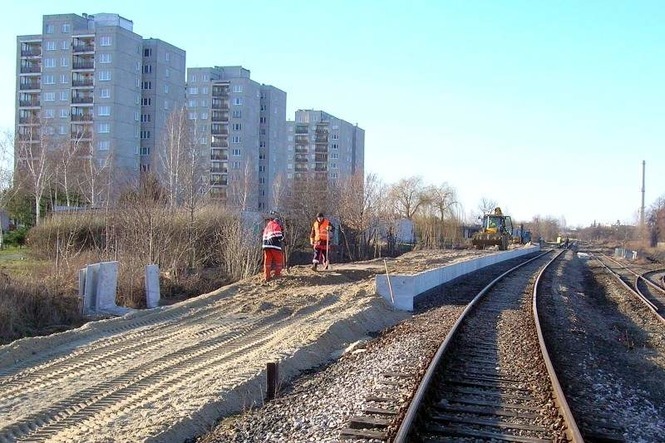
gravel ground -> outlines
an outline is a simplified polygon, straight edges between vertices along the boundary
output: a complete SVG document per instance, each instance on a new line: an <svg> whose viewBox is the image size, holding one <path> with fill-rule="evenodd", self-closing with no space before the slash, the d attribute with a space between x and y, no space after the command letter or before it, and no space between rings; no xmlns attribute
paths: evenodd
<svg viewBox="0 0 665 443"><path fill-rule="evenodd" d="M559 331L551 347L555 365L566 374L561 380L570 397L573 410L581 414L601 411L610 422L624 423L622 430L625 441L638 442L661 442L665 423L665 344L662 326L648 320L645 312L575 255L570 250L566 254L564 264L559 266L555 284L550 281L545 299L549 331ZM340 437L340 430L346 427L350 417L360 414L363 408L374 405L366 399L376 394L386 371L417 373L424 368L437 345L436 341L445 335L465 306L481 287L505 269L498 265L490 270L483 270L444 286L448 304L437 307L437 294L431 294L417 304L418 311L413 317L386 331L373 340L356 344L334 363L319 369L282 388L279 398L259 408L222 420L216 429L196 440L200 443L221 442L316 442L355 441Z"/></svg>

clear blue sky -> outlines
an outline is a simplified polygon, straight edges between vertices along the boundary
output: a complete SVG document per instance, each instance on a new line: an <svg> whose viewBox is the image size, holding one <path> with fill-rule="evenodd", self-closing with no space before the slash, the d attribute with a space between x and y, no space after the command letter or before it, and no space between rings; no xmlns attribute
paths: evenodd
<svg viewBox="0 0 665 443"><path fill-rule="evenodd" d="M528 221L537 216L564 219L568 226L587 226L593 223L636 222L642 198L642 160L646 161L645 203L648 209L665 191L665 1L620 0L498 1L383 1L257 1L199 0L185 3L144 0L103 2L35 0L4 0L0 31L0 130L13 129L15 82L15 36L41 33L42 14L113 12L133 21L135 33L167 41L187 51L187 66L241 65L250 70L253 80L287 91L287 117L293 119L296 108L319 108L365 129L365 169L390 184L409 176L421 176L426 184L447 184L455 188L466 217L476 216L481 199L494 200L517 220Z"/></svg>

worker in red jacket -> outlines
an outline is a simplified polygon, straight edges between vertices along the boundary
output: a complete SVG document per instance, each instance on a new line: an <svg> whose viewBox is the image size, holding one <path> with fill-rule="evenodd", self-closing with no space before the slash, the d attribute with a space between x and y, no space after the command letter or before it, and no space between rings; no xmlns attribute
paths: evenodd
<svg viewBox="0 0 665 443"><path fill-rule="evenodd" d="M264 281L269 282L272 276L280 277L284 262L283 247L284 232L281 223L273 211L265 216L266 225L263 231L262 245L264 262Z"/></svg>
<svg viewBox="0 0 665 443"><path fill-rule="evenodd" d="M327 270L329 262L329 242L332 236L333 227L329 220L325 218L323 213L319 212L312 226L310 236L310 243L314 249L314 253L312 270L316 271L318 264L323 264Z"/></svg>

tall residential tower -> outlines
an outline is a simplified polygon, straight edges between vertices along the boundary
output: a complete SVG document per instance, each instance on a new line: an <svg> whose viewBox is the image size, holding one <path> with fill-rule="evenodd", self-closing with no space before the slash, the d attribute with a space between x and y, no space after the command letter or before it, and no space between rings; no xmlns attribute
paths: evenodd
<svg viewBox="0 0 665 443"><path fill-rule="evenodd" d="M250 71L240 66L192 68L187 69L187 105L190 120L196 121L197 132L203 135L201 139L210 159L210 195L219 201L244 210L265 210L272 209L271 192L273 175L270 159L284 150L286 134L286 93L272 86L260 84L250 78Z"/></svg>
<svg viewBox="0 0 665 443"><path fill-rule="evenodd" d="M92 169L108 168L117 184L137 182L141 169L149 170L149 155L169 113L185 104L184 86L185 76L185 51L156 39L145 40L133 31L133 22L118 15L102 13L91 15L61 14L43 16L42 34L17 36L16 156L17 165L44 154L72 155L79 159L87 159ZM89 204L96 204L96 197L92 195L87 198Z"/></svg>

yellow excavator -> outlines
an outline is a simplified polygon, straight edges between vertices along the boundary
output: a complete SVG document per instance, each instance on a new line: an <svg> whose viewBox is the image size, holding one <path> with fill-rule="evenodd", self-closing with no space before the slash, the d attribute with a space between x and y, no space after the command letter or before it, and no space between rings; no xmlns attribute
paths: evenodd
<svg viewBox="0 0 665 443"><path fill-rule="evenodd" d="M510 243L512 243L513 237L512 238L513 227L511 217L503 214L500 207L496 207L493 212L486 214L482 217L482 225L481 230L475 233L472 238L472 244L477 249L483 249L490 246L498 246L498 250L507 250Z"/></svg>

